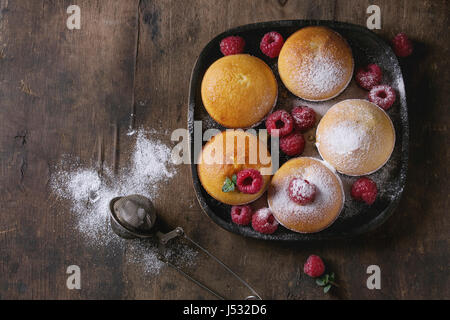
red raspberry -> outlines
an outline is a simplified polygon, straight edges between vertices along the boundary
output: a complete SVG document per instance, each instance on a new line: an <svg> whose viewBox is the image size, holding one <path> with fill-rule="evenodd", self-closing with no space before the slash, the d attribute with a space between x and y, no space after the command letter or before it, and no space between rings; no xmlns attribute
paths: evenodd
<svg viewBox="0 0 450 320"><path fill-rule="evenodd" d="M291 156L298 156L302 154L304 150L305 145L305 141L303 136L301 133L296 131L284 137L281 137L279 142L280 144L280 148L286 155Z"/></svg>
<svg viewBox="0 0 450 320"><path fill-rule="evenodd" d="M232 55L242 53L244 52L245 42L245 41L242 37L236 36L231 36L224 38L220 43L220 49L223 54L223 55L227 56L228 55Z"/></svg>
<svg viewBox="0 0 450 320"><path fill-rule="evenodd" d="M370 179L366 177L363 177L359 179L352 185L351 192L351 196L356 200L364 201L365 202L370 205L374 203L378 192L375 182Z"/></svg>
<svg viewBox="0 0 450 320"><path fill-rule="evenodd" d="M291 200L301 205L305 205L313 202L315 198L317 191L316 186L308 181L309 180L304 180L299 178L295 178L290 181L289 186L289 196Z"/></svg>
<svg viewBox="0 0 450 320"><path fill-rule="evenodd" d="M267 117L266 122L266 127L269 134L273 136L278 136L282 137L287 135L293 131L294 125L294 121L291 115L287 111L283 110L277 110Z"/></svg>
<svg viewBox="0 0 450 320"><path fill-rule="evenodd" d="M322 260L319 256L315 255L310 255L304 265L304 273L311 277L320 277L325 271L325 266Z"/></svg>
<svg viewBox="0 0 450 320"><path fill-rule="evenodd" d="M256 211L256 212L252 217L252 226L255 231L265 234L272 234L277 230L278 226L278 222L274 217L269 208L263 208Z"/></svg>
<svg viewBox="0 0 450 320"><path fill-rule="evenodd" d="M263 37L260 43L260 48L263 53L271 58L273 58L278 57L284 42L282 35L274 31L267 33L263 36Z"/></svg>
<svg viewBox="0 0 450 320"><path fill-rule="evenodd" d="M253 213L253 211L249 205L245 205L247 206L232 206L231 213L231 217L233 222L239 225L247 225L251 222Z"/></svg>
<svg viewBox="0 0 450 320"><path fill-rule="evenodd" d="M413 44L409 39L405 33L400 33L396 35L392 41L393 47L395 54L399 57L406 57L412 54L413 50Z"/></svg>
<svg viewBox="0 0 450 320"><path fill-rule="evenodd" d="M295 122L296 128L301 131L303 132L308 130L314 127L316 120L316 114L314 110L313 109L306 106L296 106L291 112L291 114Z"/></svg>
<svg viewBox="0 0 450 320"><path fill-rule="evenodd" d="M358 84L363 88L367 90L370 90L375 86L380 84L382 80L382 71L380 67L376 64L369 64L369 65L363 68L358 69L358 70L355 77Z"/></svg>
<svg viewBox="0 0 450 320"><path fill-rule="evenodd" d="M369 101L376 104L377 105L381 108L385 110L387 110L392 106L396 99L396 94L394 90L394 89L387 85L379 85L381 86L376 86L372 88L369 94Z"/></svg>
<svg viewBox="0 0 450 320"><path fill-rule="evenodd" d="M254 169L245 169L237 172L237 178L236 182L238 188L240 192L247 194L254 194L258 193L261 189L263 185L263 179L261 174L258 170Z"/></svg>

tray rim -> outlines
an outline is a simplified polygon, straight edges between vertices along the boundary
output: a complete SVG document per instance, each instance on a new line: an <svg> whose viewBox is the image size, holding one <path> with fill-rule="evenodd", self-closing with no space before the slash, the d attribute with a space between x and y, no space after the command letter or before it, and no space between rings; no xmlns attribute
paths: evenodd
<svg viewBox="0 0 450 320"><path fill-rule="evenodd" d="M399 62L392 49L382 38L372 31L362 26L350 23L331 20L314 20L292 19L290 20L276 20L253 23L234 27L223 32L215 36L204 46L196 59L191 73L189 87L188 106L187 127L189 131L188 139L191 164L191 177L196 197L203 212L207 216L219 226L229 232L250 238L269 241L286 242L304 242L347 239L359 236L366 233L372 232L383 224L391 217L398 205L403 195L407 178L409 159L409 118L403 74ZM361 226L352 228L350 232L341 232L338 234L323 234L319 233L303 234L291 231L293 235L288 238L277 238L276 235L266 235L262 234L252 235L245 234L239 226L231 225L217 216L211 208L204 202L197 171L197 167L194 160L193 143L193 129L196 89L192 84L197 79L201 58L206 55L206 49L219 39L230 33L255 30L267 27L294 27L300 24L300 28L308 26L320 25L332 28L335 27L357 29L373 39L381 46L390 51L390 55L395 57L396 71L400 73L401 79L398 84L401 89L400 101L401 125L401 163L399 175L401 189L398 195L381 213L371 220Z"/></svg>

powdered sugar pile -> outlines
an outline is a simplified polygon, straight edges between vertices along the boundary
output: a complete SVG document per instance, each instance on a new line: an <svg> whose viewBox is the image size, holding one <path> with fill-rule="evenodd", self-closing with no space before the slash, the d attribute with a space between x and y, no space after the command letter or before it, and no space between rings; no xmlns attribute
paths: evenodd
<svg viewBox="0 0 450 320"><path fill-rule="evenodd" d="M108 246L115 250L126 249L127 261L141 265L146 272L157 273L164 264L157 259L157 251L156 244L149 241L143 241L135 240L131 241L121 239L111 231L109 220L109 202L115 197L133 194L139 194L154 200L158 195L158 186L172 178L176 174L170 158L171 152L170 148L156 139L149 138L149 132L140 129L135 135L136 141L130 160L129 168L123 168L118 174L114 174L110 168L104 168L100 177L97 168L83 166L78 161L64 160L57 166L56 171L51 178L50 186L56 196L69 202L77 230L87 244L93 247L103 247ZM179 253L177 260L181 260L188 264L192 262L196 252L185 245L178 244L171 247L168 254L173 255L175 251Z"/></svg>
<svg viewBox="0 0 450 320"><path fill-rule="evenodd" d="M134 176L130 180L149 185L159 181L166 180L173 177L174 173L173 168L169 168L168 165L170 161L170 156L171 150L165 145L157 141L146 139L145 135L143 131L138 131L136 143L132 158L132 168L131 172Z"/></svg>

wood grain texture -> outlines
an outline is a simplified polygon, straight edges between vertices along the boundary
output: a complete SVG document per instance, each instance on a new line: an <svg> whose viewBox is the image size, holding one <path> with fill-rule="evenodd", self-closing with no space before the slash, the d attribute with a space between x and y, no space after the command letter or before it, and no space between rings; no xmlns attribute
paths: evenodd
<svg viewBox="0 0 450 320"><path fill-rule="evenodd" d="M93 249L86 246L74 230L67 204L55 200L48 185L53 166L66 154L72 154L85 163L95 160L96 141L99 135L104 135L106 160L111 162L113 124L117 121L120 125L119 164L124 165L129 146L125 134L130 108L134 102L137 116L136 125L161 131L165 142L170 143L170 131L187 125L187 101L190 72L201 49L215 35L231 27L261 21L284 19L331 19L365 25L367 16L365 12L371 1L299 1L289 0L282 6L278 0L220 1L201 0L195 1L151 0L77 0L82 12L82 30L69 31L65 26L66 10L72 1L26 0L0 0L0 235L0 299L30 298L70 299L113 298L136 299L206 299L211 297L169 269L165 269L156 277L144 277L135 266L126 263L124 251L109 248ZM403 30L417 43L414 56L402 61L410 114L410 166L406 190L398 210L390 220L374 233L350 240L318 243L278 244L246 239L220 229L201 212L192 189L189 165L177 167L177 177L164 186L155 205L171 224L182 226L190 236L215 253L253 285L264 299L361 299L450 298L449 268L448 175L449 72L448 1L399 1L379 0L382 13L382 30L376 32L387 39ZM310 253L320 254L337 275L341 288L326 297L302 271L303 263ZM223 275L205 258L199 257L194 271L228 297L240 298L248 293L231 278ZM82 290L67 290L65 269L69 264L77 264L83 269ZM366 289L366 267L372 264L380 265L382 272L382 291Z"/></svg>

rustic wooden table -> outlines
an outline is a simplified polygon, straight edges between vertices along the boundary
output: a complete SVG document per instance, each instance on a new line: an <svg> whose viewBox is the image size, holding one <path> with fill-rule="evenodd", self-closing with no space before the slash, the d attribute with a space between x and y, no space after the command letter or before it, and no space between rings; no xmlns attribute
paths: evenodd
<svg viewBox="0 0 450 320"><path fill-rule="evenodd" d="M82 0L73 1L29 0L0 0L0 274L0 299L123 299L202 299L213 298L168 268L163 269L158 276L143 276L137 267L127 264L121 251L111 255L108 248L94 249L85 245L67 219L69 205L52 197L49 182L53 167L64 154L72 154L87 163L94 158L97 135L102 134L106 137L106 162L111 152L112 126L117 120L120 125L119 162L122 166L127 142L125 134L130 108L135 103L138 126L169 132L186 125L188 88L191 69L202 47L215 35L231 27L254 22L283 19L327 19L366 25L368 0L326 0L302 1L288 0L244 1ZM374 233L350 240L316 243L280 244L247 239L222 230L204 215L197 204L192 186L189 166L179 166L176 178L165 186L155 204L171 223L182 225L193 238L214 252L252 284L267 299L393 299L450 298L449 265L449 226L448 140L449 62L448 1L378 0L377 4L381 7L382 29L376 32L387 39L404 30L416 43L415 55L401 62L407 88L411 132L408 182L400 206L394 215ZM328 296L302 273L302 266L309 253L321 254L336 273L341 287ZM203 276L223 293L237 298L246 290L234 291L233 280L213 271ZM68 290L66 269L69 264L78 264L82 271L82 290ZM379 265L382 273L382 290L368 290L366 268L373 264ZM77 4L81 9L81 30L66 29L67 6ZM207 264L207 260L199 257L197 265Z"/></svg>

